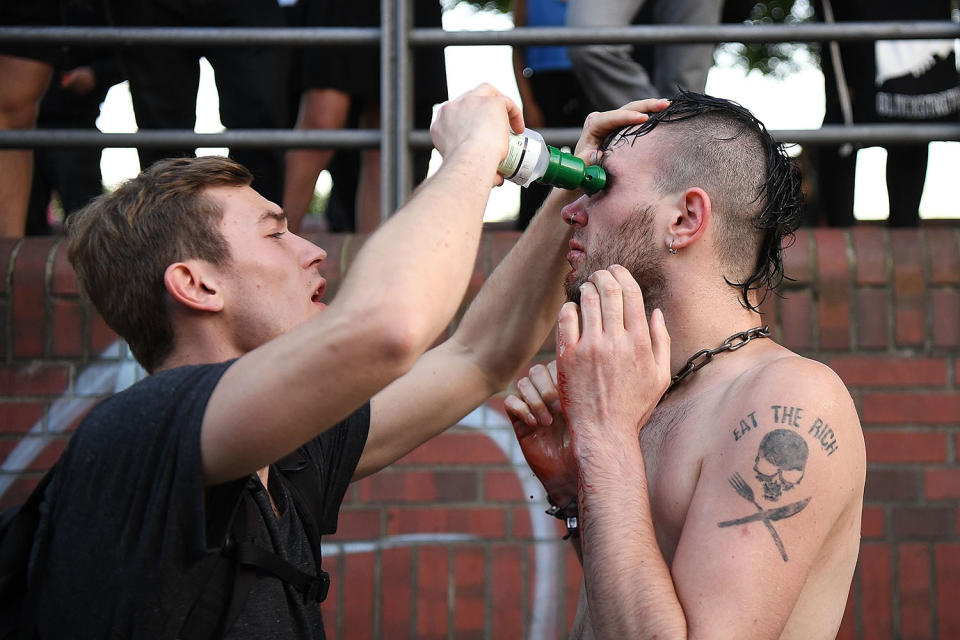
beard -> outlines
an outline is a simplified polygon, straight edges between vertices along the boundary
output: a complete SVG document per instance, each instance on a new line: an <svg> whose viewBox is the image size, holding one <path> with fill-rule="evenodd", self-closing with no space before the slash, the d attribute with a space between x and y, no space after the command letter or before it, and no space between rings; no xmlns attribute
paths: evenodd
<svg viewBox="0 0 960 640"><path fill-rule="evenodd" d="M565 281L567 300L580 304L580 286L585 283L594 272L618 264L628 269L641 288L644 298L644 305L648 313L653 309L660 306L666 284L663 269L664 249L657 244L650 235L653 218L653 210L650 206L637 208L632 215L610 234L597 239L589 254L585 251L582 266L570 272Z"/></svg>

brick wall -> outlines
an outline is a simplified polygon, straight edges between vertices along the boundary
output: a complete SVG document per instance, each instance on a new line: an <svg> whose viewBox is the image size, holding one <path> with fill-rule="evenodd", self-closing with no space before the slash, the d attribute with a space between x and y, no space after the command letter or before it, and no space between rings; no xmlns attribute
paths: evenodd
<svg viewBox="0 0 960 640"><path fill-rule="evenodd" d="M868 468L861 557L839 638L960 638L960 302L960 229L945 225L898 232L868 225L850 230L802 230L785 257L787 273L795 279L763 307L779 341L798 352L830 364L846 382L860 411L867 444ZM574 611L580 572L576 559L559 539L559 523L543 514L542 493L522 461L498 398L494 398L444 435L413 452L391 468L350 487L337 534L325 544L325 565L335 580L325 611L330 638L562 638ZM0 377L0 507L19 502L60 452L81 417L95 401L123 388L142 375L125 348L79 296L75 279L57 239L0 242ZM470 289L471 296L518 237L512 232L490 231L485 236ZM334 287L362 241L358 236L316 236L329 253L328 274ZM549 360L553 346L548 342L541 357Z"/></svg>

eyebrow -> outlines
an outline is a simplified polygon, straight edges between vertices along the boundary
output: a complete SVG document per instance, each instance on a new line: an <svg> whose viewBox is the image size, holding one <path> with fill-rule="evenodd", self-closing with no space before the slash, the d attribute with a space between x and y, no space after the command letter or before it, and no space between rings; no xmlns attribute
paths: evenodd
<svg viewBox="0 0 960 640"><path fill-rule="evenodd" d="M283 223L287 222L287 216L283 211L277 212L278 211L267 210L261 214L257 222L259 224L265 221L272 220Z"/></svg>

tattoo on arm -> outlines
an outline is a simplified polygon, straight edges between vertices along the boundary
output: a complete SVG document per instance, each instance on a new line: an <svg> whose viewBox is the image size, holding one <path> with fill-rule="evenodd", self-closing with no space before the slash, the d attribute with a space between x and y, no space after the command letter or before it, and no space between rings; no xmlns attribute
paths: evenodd
<svg viewBox="0 0 960 640"><path fill-rule="evenodd" d="M791 491L802 482L809 454L809 448L804 436L819 444L822 451L828 457L838 450L837 437L831 428L818 417L807 427L803 424L803 408L784 405L770 405L769 423L779 427L766 433L760 440L752 471L762 490L763 499L768 502L778 502L785 492ZM737 494L756 508L756 513L716 523L720 528L756 522L760 522L767 528L785 563L788 559L783 543L773 523L800 513L810 501L809 497L784 505L766 508L757 501L754 490L738 471L728 478L730 485ZM732 429L735 442L745 442L752 440L750 432L761 429L761 421L754 410L747 415Z"/></svg>

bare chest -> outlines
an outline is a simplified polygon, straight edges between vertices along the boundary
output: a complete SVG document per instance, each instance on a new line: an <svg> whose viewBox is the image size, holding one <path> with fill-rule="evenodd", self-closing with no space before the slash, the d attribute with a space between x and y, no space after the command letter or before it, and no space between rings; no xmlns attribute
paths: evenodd
<svg viewBox="0 0 960 640"><path fill-rule="evenodd" d="M709 439L709 434L700 433L703 422L695 417L689 406L680 406L667 409L657 409L640 433L640 446L643 454L656 536L661 550L667 563L671 562L678 543L699 476L700 464L704 454L705 439Z"/></svg>

